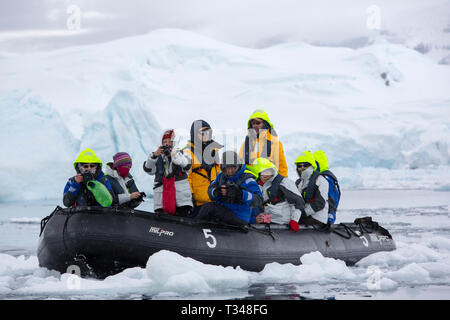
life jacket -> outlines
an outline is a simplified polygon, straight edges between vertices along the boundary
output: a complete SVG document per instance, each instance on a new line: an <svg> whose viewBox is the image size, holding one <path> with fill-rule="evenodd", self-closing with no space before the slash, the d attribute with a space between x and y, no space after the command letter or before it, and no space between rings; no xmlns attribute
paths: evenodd
<svg viewBox="0 0 450 320"><path fill-rule="evenodd" d="M271 186L267 191L269 198L268 203L275 205L276 204L285 201L285 197L283 193L281 192L279 188L281 183L284 178L282 175L278 174L273 180L271 184Z"/></svg>
<svg viewBox="0 0 450 320"><path fill-rule="evenodd" d="M89 182L97 184L97 190L94 191L95 187L88 188L86 182L83 182L79 193L76 200L72 206L72 207L83 206L96 206L109 207L112 203L112 188L110 193L107 186L109 185L109 188L111 188L110 182L109 182L106 177L103 173L98 175L96 179ZM75 177L74 177L69 180L75 181ZM98 189L102 190L97 194ZM97 197L99 198L97 201ZM111 197L111 199L108 198Z"/></svg>
<svg viewBox="0 0 450 320"><path fill-rule="evenodd" d="M244 160L247 165L252 163L252 159L250 159L250 152L251 154L250 145L250 138L248 134L245 139L244 150ZM272 154L272 141L268 139L267 138L263 146L263 151L262 149L261 155L263 155L266 157L270 158ZM259 154L258 157L260 156Z"/></svg>
<svg viewBox="0 0 450 320"><path fill-rule="evenodd" d="M336 221L336 212L339 204L341 193L337 178L330 170L320 171L319 163L316 170L312 174L307 185L306 189L303 194L305 203L310 203L313 199L313 197L318 188L316 181L319 176L323 176L327 181L329 185L328 192L328 222L332 224ZM297 186L300 184L301 178L296 181Z"/></svg>
<svg viewBox="0 0 450 320"><path fill-rule="evenodd" d="M207 165L203 160L200 164L199 158L200 159L204 158L202 154L198 154L198 150L194 149L194 143L188 140L188 144L181 151L187 151L191 154L192 160L192 167L191 172L197 174L206 179L210 182L216 179L211 177L211 173L213 169L216 169L216 177L217 175L217 166L220 170L220 166L216 163L209 165ZM214 159L218 151L217 147L211 150L211 155ZM224 147L214 141L213 141L218 147ZM205 171L206 175L200 171L203 169Z"/></svg>
<svg viewBox="0 0 450 320"><path fill-rule="evenodd" d="M261 198L259 187L256 187L256 190L258 190L259 194L258 193L247 188L246 181L251 178L256 183L254 174L246 169L244 164L242 168L237 172L238 177L234 176L230 178L226 177L224 172L219 173L218 177L214 183L218 186L230 183L236 184L241 189L253 194L253 197L257 197ZM254 221L255 217L260 213L260 205L262 205L262 201L258 204L253 203L249 205L242 203L233 203L231 204L225 203L220 200L216 201L222 205L228 208L235 213L238 218L245 221Z"/></svg>
<svg viewBox="0 0 450 320"><path fill-rule="evenodd" d="M216 179L221 170L220 165L214 162L214 164L206 164L205 161L201 161L198 159L203 159L202 150L195 148L192 142L188 141L188 143L182 150L186 153L191 155L192 161L192 166L191 171L188 175L188 179L195 206L200 206L211 201L208 195L208 188L212 181ZM212 149L211 154L213 158L218 154L218 148L223 146L214 141L214 146L219 147Z"/></svg>

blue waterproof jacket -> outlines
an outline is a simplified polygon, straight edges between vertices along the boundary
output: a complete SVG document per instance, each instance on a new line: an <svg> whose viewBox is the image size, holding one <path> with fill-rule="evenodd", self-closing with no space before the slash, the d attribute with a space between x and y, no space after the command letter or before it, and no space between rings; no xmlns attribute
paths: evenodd
<svg viewBox="0 0 450 320"><path fill-rule="evenodd" d="M238 218L248 223L254 222L254 215L259 212L258 208L261 203L262 205L262 194L260 188L251 174L245 173L246 166L242 164L242 168L232 177L227 177L224 172L220 172L216 179L210 185L208 189L209 198L214 201L223 206L228 208L235 213ZM214 190L221 185L229 183L239 183L242 193L242 201L239 203L229 203L222 201L225 199L221 196L217 197L214 196Z"/></svg>
<svg viewBox="0 0 450 320"><path fill-rule="evenodd" d="M65 186L63 196L63 203L66 207L85 206L100 206L91 193L86 188L84 183L79 184L75 181L75 177L71 177ZM104 175L103 171L99 171L96 176L95 179L105 185L110 192L113 197L114 193L111 185L109 180Z"/></svg>

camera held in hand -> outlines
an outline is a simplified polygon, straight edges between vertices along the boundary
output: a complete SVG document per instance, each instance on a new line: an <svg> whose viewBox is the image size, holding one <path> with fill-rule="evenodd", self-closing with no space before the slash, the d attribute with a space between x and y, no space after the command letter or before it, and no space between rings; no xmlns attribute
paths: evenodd
<svg viewBox="0 0 450 320"><path fill-rule="evenodd" d="M83 178L83 182L87 183L89 181L95 180L95 179L94 175L90 172L86 172L82 174Z"/></svg>
<svg viewBox="0 0 450 320"><path fill-rule="evenodd" d="M144 201L144 199L146 196L145 192L140 192L140 196L137 198L136 199L137 201L142 202Z"/></svg>
<svg viewBox="0 0 450 320"><path fill-rule="evenodd" d="M230 203L242 203L242 191L239 185L238 185L234 183L227 183L226 185L227 193L226 197L225 202Z"/></svg>
<svg viewBox="0 0 450 320"><path fill-rule="evenodd" d="M164 155L169 156L170 156L172 147L169 145L164 145L160 147L164 150L163 151Z"/></svg>

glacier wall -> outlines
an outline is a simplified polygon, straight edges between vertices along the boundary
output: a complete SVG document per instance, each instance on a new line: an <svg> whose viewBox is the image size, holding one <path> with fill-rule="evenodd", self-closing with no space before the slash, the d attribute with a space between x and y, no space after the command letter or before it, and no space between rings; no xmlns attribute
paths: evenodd
<svg viewBox="0 0 450 320"><path fill-rule="evenodd" d="M0 139L4 160L0 164L0 201L20 199L61 199L66 179L74 174L72 163L82 149L89 147L95 150L104 163L112 160L112 155L118 151L130 152L134 161L132 172L140 188L148 194L152 193L153 178L143 173L142 162L159 144L161 129L171 127L181 132L179 148L186 140L192 121L202 118L211 124L219 142L227 141L227 148L237 149L243 140L248 118L254 109L261 108L267 111L284 145L291 178L296 178L293 162L301 151L322 149L328 154L333 170L340 175L343 188L421 188L445 190L449 188L450 94L450 65L441 65L412 49L386 42L379 42L357 49L313 46L305 43L286 43L263 49L252 49L232 46L187 31L164 29L141 35L100 44L32 54L16 55L0 54Z"/></svg>

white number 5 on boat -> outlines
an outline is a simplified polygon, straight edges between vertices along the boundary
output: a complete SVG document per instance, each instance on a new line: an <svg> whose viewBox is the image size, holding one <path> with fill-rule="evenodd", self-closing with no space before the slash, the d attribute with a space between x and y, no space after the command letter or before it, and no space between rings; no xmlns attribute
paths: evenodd
<svg viewBox="0 0 450 320"><path fill-rule="evenodd" d="M213 232L209 229L203 229L203 232L206 239L210 238L210 239L212 242L207 241L206 244L207 244L209 248L215 248L217 244L217 242L216 238L210 233Z"/></svg>

